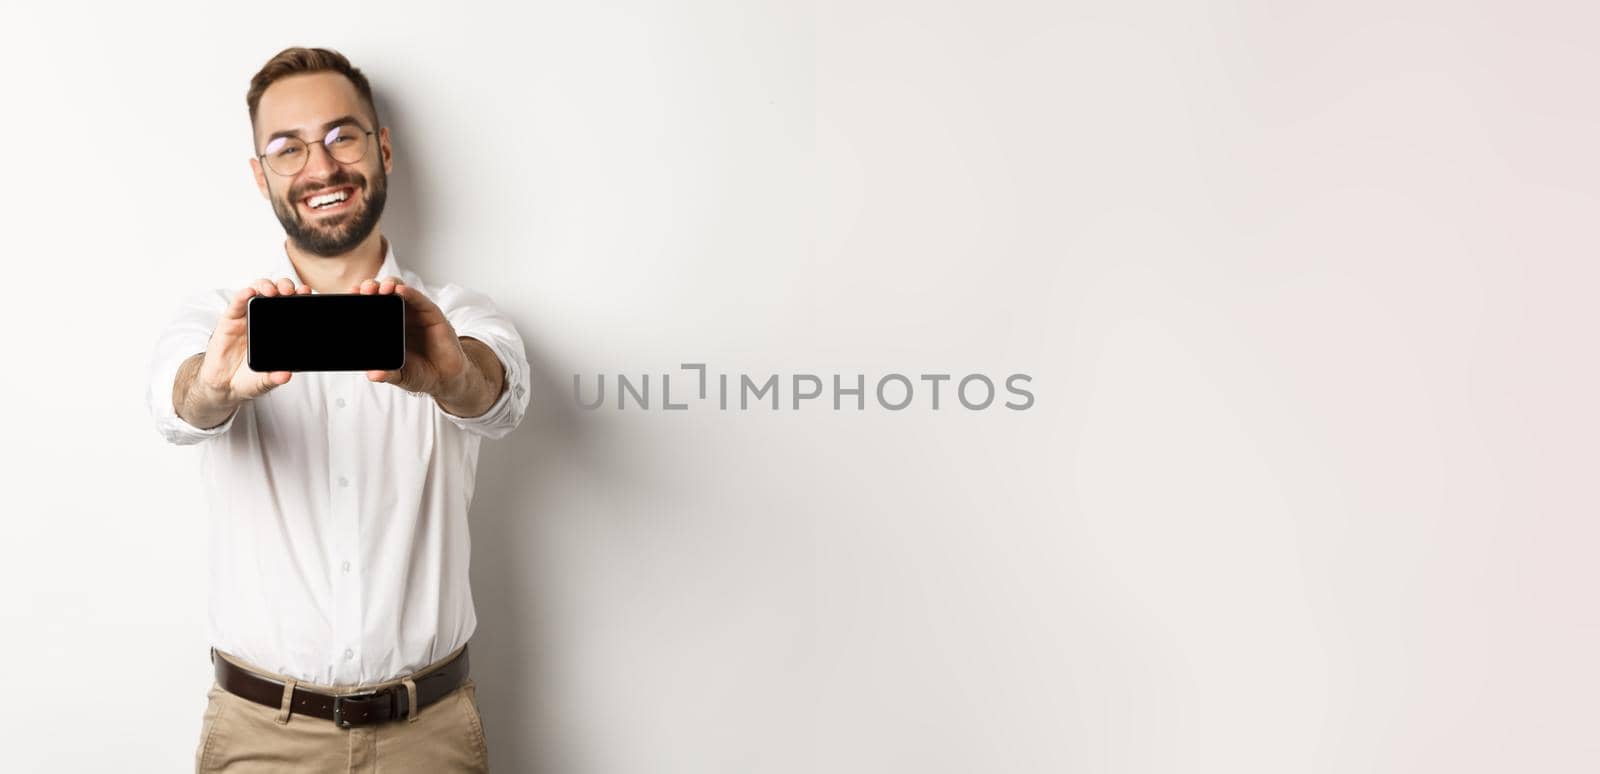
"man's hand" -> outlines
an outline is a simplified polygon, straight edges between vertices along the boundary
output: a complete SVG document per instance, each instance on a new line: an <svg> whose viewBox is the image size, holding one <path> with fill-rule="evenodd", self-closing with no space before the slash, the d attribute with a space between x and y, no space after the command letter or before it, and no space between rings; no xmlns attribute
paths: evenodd
<svg viewBox="0 0 1600 774"><path fill-rule="evenodd" d="M246 364L248 351L246 309L251 296L302 295L312 293L309 286L295 286L291 280L283 278L276 281L261 278L235 294L210 338L205 354L185 362L174 384L174 408L180 417L197 427L208 428L222 424L243 403L289 381L292 372L280 371L264 373L251 370Z"/></svg>
<svg viewBox="0 0 1600 774"><path fill-rule="evenodd" d="M478 416L492 406L504 386L503 370L497 357L481 341L460 338L439 307L424 294L393 276L375 280L367 280L353 287L350 292L364 294L398 294L406 303L406 361L400 370L367 371L369 381L390 383L410 392L430 394L446 412L460 416Z"/></svg>

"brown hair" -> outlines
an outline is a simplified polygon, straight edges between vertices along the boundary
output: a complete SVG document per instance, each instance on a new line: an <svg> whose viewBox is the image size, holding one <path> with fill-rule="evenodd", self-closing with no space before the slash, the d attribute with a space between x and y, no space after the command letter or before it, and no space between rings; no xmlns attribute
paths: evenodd
<svg viewBox="0 0 1600 774"><path fill-rule="evenodd" d="M283 78L297 74L326 71L336 72L344 76L352 83L371 111L375 130L378 123L377 111L369 82L362 72L353 66L346 57L336 51L320 48L290 47L273 56L252 78L246 96L251 122L254 126L261 97L270 85Z"/></svg>

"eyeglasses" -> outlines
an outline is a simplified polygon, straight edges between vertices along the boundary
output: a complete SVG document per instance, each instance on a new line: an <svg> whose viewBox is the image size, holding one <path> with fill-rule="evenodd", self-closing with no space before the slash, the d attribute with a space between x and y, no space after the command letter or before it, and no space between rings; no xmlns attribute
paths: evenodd
<svg viewBox="0 0 1600 774"><path fill-rule="evenodd" d="M375 132L362 129L360 125L350 122L335 126L323 138L321 144L333 160L346 165L362 161L370 143L368 139ZM283 176L293 176L304 168L310 156L310 150L306 142L295 136L279 136L270 141L263 153L258 155L272 171Z"/></svg>

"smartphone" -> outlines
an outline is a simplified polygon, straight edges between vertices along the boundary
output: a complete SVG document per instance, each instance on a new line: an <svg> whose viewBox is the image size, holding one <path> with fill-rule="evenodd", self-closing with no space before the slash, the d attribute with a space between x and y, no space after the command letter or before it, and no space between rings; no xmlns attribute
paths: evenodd
<svg viewBox="0 0 1600 774"><path fill-rule="evenodd" d="M405 305L400 295L318 294L250 297L247 310L248 365L254 371L338 371L399 370L405 363Z"/></svg>

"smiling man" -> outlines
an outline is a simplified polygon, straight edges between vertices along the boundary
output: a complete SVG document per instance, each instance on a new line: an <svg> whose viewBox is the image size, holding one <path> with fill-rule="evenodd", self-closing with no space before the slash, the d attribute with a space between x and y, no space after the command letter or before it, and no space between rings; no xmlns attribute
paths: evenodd
<svg viewBox="0 0 1600 774"><path fill-rule="evenodd" d="M247 98L254 137L253 179L286 231L285 244L265 255L256 280L189 299L159 338L147 396L160 433L174 444L199 444L210 522L209 630L214 675L195 758L198 772L486 772L487 748L466 651L477 624L468 577L468 519L480 441L506 435L519 423L528 403L528 366L518 332L485 296L455 285L430 286L400 265L380 226L394 155L366 78L339 53L323 49L290 48L273 57L251 80ZM314 293L398 294L406 301L406 359L399 371L259 373L247 367L246 308L250 297Z"/></svg>

